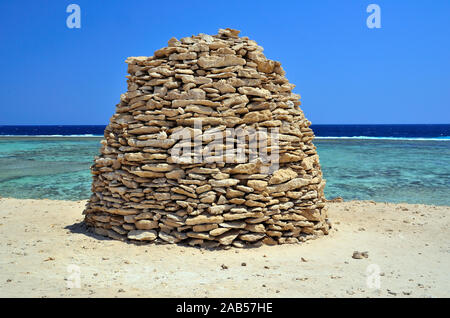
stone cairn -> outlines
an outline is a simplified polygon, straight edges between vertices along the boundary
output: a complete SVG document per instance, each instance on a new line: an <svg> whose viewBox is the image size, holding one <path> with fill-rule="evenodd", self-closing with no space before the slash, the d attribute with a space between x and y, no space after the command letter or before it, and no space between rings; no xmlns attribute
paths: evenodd
<svg viewBox="0 0 450 318"><path fill-rule="evenodd" d="M266 59L257 43L247 37L239 37L239 30L220 29L217 35L211 36L206 34L169 40L168 46L156 51L152 57L131 57L126 60L128 67L128 91L123 95L105 131L100 154L91 168L93 176L92 195L84 211L86 224L97 233L114 239L162 243L186 243L192 246L213 247L239 247L296 243L327 234L329 229L323 191L325 185L315 147L312 142L314 135L300 108L300 96L291 92L295 85L289 83L279 62ZM264 149L268 154L276 155L275 165L254 152L255 136L261 141L267 141ZM220 150L229 150L228 139L235 146L240 135L248 144L238 146L236 152L224 155ZM180 158L172 154L177 146L190 151L192 156ZM245 154L246 162L236 160L239 149ZM268 129L277 131L276 138L268 138ZM217 143L216 136L228 138L226 143ZM180 140L181 131L190 138ZM199 145L200 151L191 150Z"/></svg>

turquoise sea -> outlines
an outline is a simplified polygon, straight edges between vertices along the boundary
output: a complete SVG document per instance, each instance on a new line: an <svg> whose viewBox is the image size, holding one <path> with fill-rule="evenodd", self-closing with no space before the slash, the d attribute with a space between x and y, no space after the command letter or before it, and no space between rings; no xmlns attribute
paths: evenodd
<svg viewBox="0 0 450 318"><path fill-rule="evenodd" d="M324 175L327 180L325 192L328 199L340 196L347 200L371 200L385 202L401 202L445 205L450 206L450 140L377 138L319 138L314 141L317 146ZM94 156L98 155L101 137L52 137L46 136L10 137L0 137L0 196L20 198L42 198L72 200L88 199L90 193L91 177L89 169L93 161Z"/></svg>

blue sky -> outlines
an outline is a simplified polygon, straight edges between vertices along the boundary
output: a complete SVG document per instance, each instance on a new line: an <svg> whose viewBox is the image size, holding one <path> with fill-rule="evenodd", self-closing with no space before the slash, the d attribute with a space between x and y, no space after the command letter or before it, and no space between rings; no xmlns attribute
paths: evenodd
<svg viewBox="0 0 450 318"><path fill-rule="evenodd" d="M238 0L216 1L113 1L86 0L56 1L2 1L0 7L0 125L15 124L107 124L122 93L126 91L126 65L124 61L127 56L152 55L155 50L167 46L167 41L174 36L178 38L200 33L216 34L218 29L229 27L241 30L241 35L248 36L263 46L267 57L281 62L288 78L296 87L294 91L301 94L305 116L315 124L373 124L450 123L450 0L419 1L409 0L370 1L350 0L340 1L326 0L290 1ZM81 29L66 28L66 6L76 2L81 8ZM366 26L367 6L373 2L381 7L381 29L370 29Z"/></svg>

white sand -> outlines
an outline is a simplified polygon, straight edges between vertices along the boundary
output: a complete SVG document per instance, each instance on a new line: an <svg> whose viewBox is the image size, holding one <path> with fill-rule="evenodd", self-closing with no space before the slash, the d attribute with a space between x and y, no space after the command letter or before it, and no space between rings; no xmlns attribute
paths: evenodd
<svg viewBox="0 0 450 318"><path fill-rule="evenodd" d="M203 297L433 297L450 297L450 207L403 204L390 204L361 201L330 203L329 213L334 226L330 235L301 245L265 246L255 249L206 250L190 247L167 245L136 245L106 239L87 233L81 224L85 201L20 200L2 198L0 204L0 297ZM369 251L369 258L352 259L353 251ZM80 288L67 288L68 284L76 282L76 271L80 269ZM381 288L375 288L378 276ZM221 269L223 263L229 269ZM378 269L382 275L375 276Z"/></svg>

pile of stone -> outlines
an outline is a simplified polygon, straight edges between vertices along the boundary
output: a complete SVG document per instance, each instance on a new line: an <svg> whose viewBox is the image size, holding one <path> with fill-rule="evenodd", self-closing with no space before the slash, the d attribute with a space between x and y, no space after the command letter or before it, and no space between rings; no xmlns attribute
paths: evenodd
<svg viewBox="0 0 450 318"><path fill-rule="evenodd" d="M98 234L121 240L164 243L185 243L204 247L231 246L237 247L296 243L327 234L329 229L323 191L325 185L315 147L312 142L314 135L300 108L300 96L291 92L294 86L289 83L279 62L268 60L256 42L238 35L239 31L221 28L216 36L203 34L169 41L168 46L156 51L152 57L128 57L128 91L121 95L121 100L105 131L100 155L91 168L93 176L92 195L84 211L86 223ZM226 138L221 143L218 137Z"/></svg>

